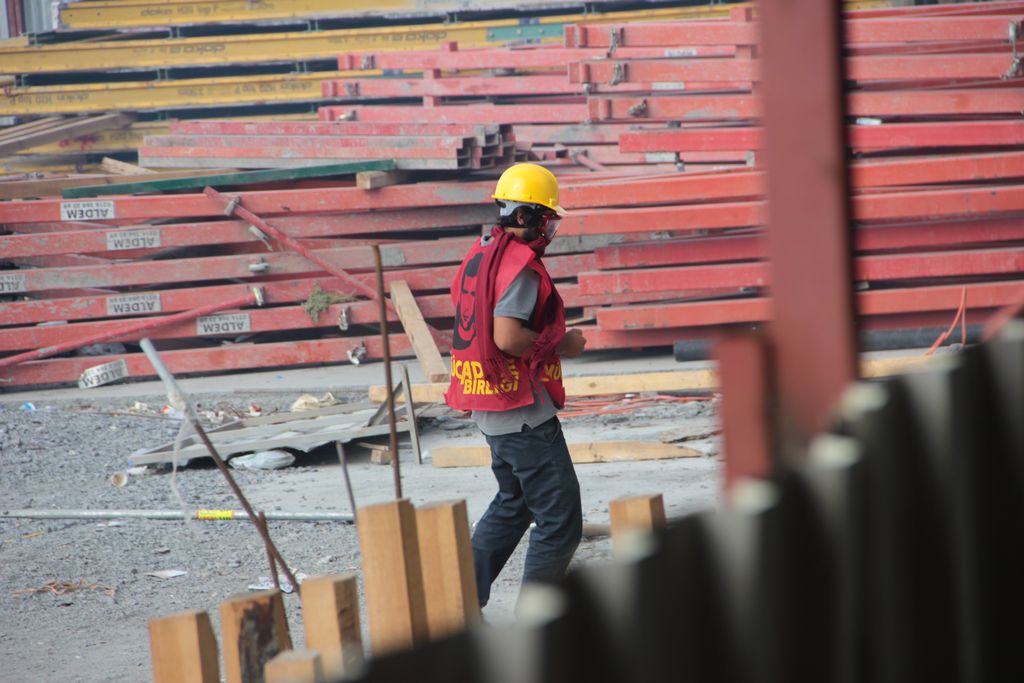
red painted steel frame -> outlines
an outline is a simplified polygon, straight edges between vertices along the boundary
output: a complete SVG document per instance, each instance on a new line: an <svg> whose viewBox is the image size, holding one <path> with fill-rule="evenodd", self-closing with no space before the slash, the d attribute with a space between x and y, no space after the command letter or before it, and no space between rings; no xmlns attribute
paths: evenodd
<svg viewBox="0 0 1024 683"><path fill-rule="evenodd" d="M427 107L403 105L364 105L321 107L319 113L321 120L333 120L351 117L358 121L371 122L415 121L426 122L477 123L500 123L505 124L528 123L556 123L575 124L588 118L588 106L581 99L578 103L540 104L473 104Z"/></svg>
<svg viewBox="0 0 1024 683"><path fill-rule="evenodd" d="M785 457L797 457L812 437L826 427L832 407L857 373L856 323L854 317L851 228L848 198L842 58L843 38L839 4L814 0L766 0L761 6L761 45L765 86L763 92L768 207L767 246L771 266L775 321L771 335L779 409L777 434ZM907 28L900 39L909 41Z"/></svg>

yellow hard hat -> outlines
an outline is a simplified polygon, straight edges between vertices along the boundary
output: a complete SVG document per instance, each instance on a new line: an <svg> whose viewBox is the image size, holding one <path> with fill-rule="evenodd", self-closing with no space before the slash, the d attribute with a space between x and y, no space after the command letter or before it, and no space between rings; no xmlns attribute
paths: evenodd
<svg viewBox="0 0 1024 683"><path fill-rule="evenodd" d="M557 179L553 173L543 166L529 163L518 163L505 170L498 179L492 199L543 205L562 216L565 212L559 204L559 191Z"/></svg>

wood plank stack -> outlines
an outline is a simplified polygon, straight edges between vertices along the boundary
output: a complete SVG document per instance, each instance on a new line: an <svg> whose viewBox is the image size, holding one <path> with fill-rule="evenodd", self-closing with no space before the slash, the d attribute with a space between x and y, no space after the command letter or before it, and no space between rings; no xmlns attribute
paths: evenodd
<svg viewBox="0 0 1024 683"><path fill-rule="evenodd" d="M172 124L170 134L147 136L140 152L140 163L149 168L218 168L228 166L243 168L282 168L321 164L328 160L341 161L372 159L393 159L399 170L464 170L502 167L515 161L515 139L510 126L471 124L377 124L358 122L261 122L183 121Z"/></svg>

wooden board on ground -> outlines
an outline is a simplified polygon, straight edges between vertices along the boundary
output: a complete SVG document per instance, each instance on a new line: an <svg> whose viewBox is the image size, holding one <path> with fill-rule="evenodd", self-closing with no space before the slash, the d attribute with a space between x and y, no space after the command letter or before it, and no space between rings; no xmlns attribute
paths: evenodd
<svg viewBox="0 0 1024 683"><path fill-rule="evenodd" d="M563 381L569 398L630 393L668 391L704 391L717 389L717 374L713 369L701 370L686 370L585 377L565 377ZM929 358L922 355L888 358L869 358L861 360L861 376L865 378L883 377L914 370L927 365ZM427 384L416 384L411 388L415 403L439 403L444 401L444 394L448 387L448 383L435 382ZM369 387L369 399L376 404L386 400L386 393L382 384Z"/></svg>
<svg viewBox="0 0 1024 683"><path fill-rule="evenodd" d="M568 447L574 464L584 464L697 457L704 456L702 452L689 448L657 442L643 441L611 441L607 442L593 442L569 443ZM477 467L490 466L491 462L490 450L488 446L444 446L431 449L432 462L435 467Z"/></svg>
<svg viewBox="0 0 1024 683"><path fill-rule="evenodd" d="M407 282L403 280L395 280L390 283L391 298L423 372L430 382L445 382L448 377L448 370L435 341Z"/></svg>

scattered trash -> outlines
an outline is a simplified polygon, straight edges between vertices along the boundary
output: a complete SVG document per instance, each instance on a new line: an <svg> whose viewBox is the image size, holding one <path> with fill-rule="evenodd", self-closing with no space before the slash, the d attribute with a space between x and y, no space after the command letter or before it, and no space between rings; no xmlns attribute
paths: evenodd
<svg viewBox="0 0 1024 683"><path fill-rule="evenodd" d="M167 569L163 570L159 570L151 572L147 572L146 575L162 579L168 579L186 575L188 571L177 569Z"/></svg>
<svg viewBox="0 0 1024 683"><path fill-rule="evenodd" d="M144 402L135 401L129 408L125 409L125 412L134 415L156 415L160 412L155 408Z"/></svg>
<svg viewBox="0 0 1024 683"><path fill-rule="evenodd" d="M278 450L268 450L231 458L228 462L233 468L251 470L274 470L289 467L295 462L295 456L286 451Z"/></svg>
<svg viewBox="0 0 1024 683"><path fill-rule="evenodd" d="M330 554L319 559L318 562L320 564L329 564L333 562L336 558Z"/></svg>
<svg viewBox="0 0 1024 683"><path fill-rule="evenodd" d="M114 472L110 477L110 481L113 486L118 487L124 487L128 483L129 477L127 473L122 471Z"/></svg>
<svg viewBox="0 0 1024 683"><path fill-rule="evenodd" d="M247 415L251 417L258 417L263 414L263 410L261 406L254 404L249 404L247 411Z"/></svg>
<svg viewBox="0 0 1024 683"><path fill-rule="evenodd" d="M253 591L261 591L270 590L275 588L272 578L266 577L260 577L257 581L247 586L247 589ZM281 591L285 593L290 593L294 592L294 588L290 582L280 577L279 582ZM307 575L301 572L295 574L296 581L301 582L307 578Z"/></svg>
<svg viewBox="0 0 1024 683"><path fill-rule="evenodd" d="M318 398L310 394L303 394L290 406L290 412L297 412L335 405L341 403L331 392L327 392L322 397Z"/></svg>
<svg viewBox="0 0 1024 683"><path fill-rule="evenodd" d="M126 470L125 469L125 473L131 476L141 476L146 475L151 473L151 468L144 466L134 466L136 467L131 467Z"/></svg>
<svg viewBox="0 0 1024 683"><path fill-rule="evenodd" d="M170 553L170 548L164 547L161 547L154 549L153 553L158 554L166 554Z"/></svg>
<svg viewBox="0 0 1024 683"><path fill-rule="evenodd" d="M115 520L109 520L111 521L100 522L95 525L98 527L118 527L123 526L123 522Z"/></svg>
<svg viewBox="0 0 1024 683"><path fill-rule="evenodd" d="M160 411L160 415L161 414L174 419L184 419L184 413L176 408L169 405L165 405Z"/></svg>
<svg viewBox="0 0 1024 683"><path fill-rule="evenodd" d="M21 411L30 412L37 410L34 404L30 402L26 402L20 406Z"/></svg>
<svg viewBox="0 0 1024 683"><path fill-rule="evenodd" d="M117 588L101 584L86 582L83 578L75 582L71 582L51 580L38 587L18 590L13 592L13 595L23 596L28 595L42 594L63 595L78 592L84 590L96 590L102 592L109 597L114 597Z"/></svg>

